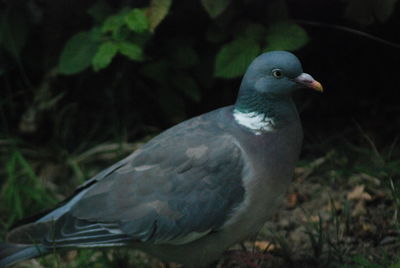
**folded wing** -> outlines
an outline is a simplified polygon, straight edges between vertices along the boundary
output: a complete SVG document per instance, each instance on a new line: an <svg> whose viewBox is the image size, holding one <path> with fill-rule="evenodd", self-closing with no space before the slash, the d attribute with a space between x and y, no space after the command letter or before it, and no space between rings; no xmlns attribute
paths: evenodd
<svg viewBox="0 0 400 268"><path fill-rule="evenodd" d="M176 131L165 132L125 159L100 174L84 185L64 206L57 208L58 212L50 213L33 223L25 226L25 232L18 232L19 228L9 234L10 242L34 241L57 247L91 247L125 245L135 241L162 244L183 244L200 238L210 232L217 231L232 214L237 206L243 201L244 193L242 178L245 167L242 152L235 139L217 128L212 131L196 126L192 131L188 128ZM37 231L33 233L29 225L36 226Z"/></svg>

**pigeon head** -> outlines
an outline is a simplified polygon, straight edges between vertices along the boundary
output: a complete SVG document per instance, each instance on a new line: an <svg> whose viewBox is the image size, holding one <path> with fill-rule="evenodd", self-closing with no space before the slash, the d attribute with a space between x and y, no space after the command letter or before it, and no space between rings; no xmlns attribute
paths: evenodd
<svg viewBox="0 0 400 268"><path fill-rule="evenodd" d="M323 90L321 84L308 74L303 72L302 66L298 58L290 52L282 51L273 51L261 55L254 59L248 68L242 80L234 111L235 118L238 123L259 132L259 130L272 130L298 119L297 111L291 99L291 93L296 90L302 88L310 88L322 92Z"/></svg>
<svg viewBox="0 0 400 268"><path fill-rule="evenodd" d="M264 95L266 94L272 97L282 95L286 95L297 89L307 87L320 91L323 91L321 84L315 80L314 80L312 76L303 72L302 66L298 58L290 52L282 51L272 51L274 52L265 53L257 57L248 68L242 82L241 89L253 90L260 94Z"/></svg>

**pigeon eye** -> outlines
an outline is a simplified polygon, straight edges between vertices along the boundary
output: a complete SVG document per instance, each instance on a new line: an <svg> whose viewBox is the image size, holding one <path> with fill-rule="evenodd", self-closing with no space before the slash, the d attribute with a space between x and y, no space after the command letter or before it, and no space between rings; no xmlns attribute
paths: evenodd
<svg viewBox="0 0 400 268"><path fill-rule="evenodd" d="M272 75L276 78L278 79L283 77L283 74L281 70L279 69L275 69L273 70L272 71Z"/></svg>

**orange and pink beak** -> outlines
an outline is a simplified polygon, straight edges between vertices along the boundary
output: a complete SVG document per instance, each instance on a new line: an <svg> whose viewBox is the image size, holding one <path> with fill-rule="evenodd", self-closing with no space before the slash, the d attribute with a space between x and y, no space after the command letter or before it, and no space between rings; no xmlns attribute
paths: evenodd
<svg viewBox="0 0 400 268"><path fill-rule="evenodd" d="M310 75L306 73L303 73L292 80L305 87L313 89L320 92L323 92L323 88L321 84L317 81Z"/></svg>

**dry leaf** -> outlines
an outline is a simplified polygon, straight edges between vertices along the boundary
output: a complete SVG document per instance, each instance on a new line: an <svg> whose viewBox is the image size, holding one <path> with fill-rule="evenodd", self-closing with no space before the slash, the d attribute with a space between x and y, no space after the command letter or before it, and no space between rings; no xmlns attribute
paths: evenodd
<svg viewBox="0 0 400 268"><path fill-rule="evenodd" d="M295 192L296 193L292 193L288 195L288 199L287 206L290 210L291 209L295 207L296 207L297 203L298 203L298 199L299 193Z"/></svg>
<svg viewBox="0 0 400 268"><path fill-rule="evenodd" d="M335 200L331 202L330 202L326 205L324 206L323 210L326 211L330 212L333 211L341 211L343 208L342 202L338 201L339 200Z"/></svg>
<svg viewBox="0 0 400 268"><path fill-rule="evenodd" d="M296 168L295 171L296 174L301 174L297 179L300 181L302 181L309 177L315 170L321 166L334 155L334 151L330 151L323 157L318 158L309 164L308 167L300 167Z"/></svg>
<svg viewBox="0 0 400 268"><path fill-rule="evenodd" d="M369 223L362 223L362 230L369 233L375 233L376 229L376 226L373 225Z"/></svg>
<svg viewBox="0 0 400 268"><path fill-rule="evenodd" d="M313 215L311 216L310 217L310 221L314 223L315 223L320 221L320 217L317 215Z"/></svg>
<svg viewBox="0 0 400 268"><path fill-rule="evenodd" d="M66 254L66 259L70 262L76 259L76 258L78 254L77 250L71 250L73 251L68 251Z"/></svg>
<svg viewBox="0 0 400 268"><path fill-rule="evenodd" d="M296 167L294 170L295 177L298 177L302 174L308 171L309 169L310 168L300 167Z"/></svg>
<svg viewBox="0 0 400 268"><path fill-rule="evenodd" d="M148 9L147 13L148 19L149 17L150 27L151 31L154 31L159 24L161 23L168 13L171 5L172 4L172 0L152 0Z"/></svg>
<svg viewBox="0 0 400 268"><path fill-rule="evenodd" d="M360 176L363 179L373 183L377 185L380 185L381 184L381 180L375 177L365 173L361 173Z"/></svg>
<svg viewBox="0 0 400 268"><path fill-rule="evenodd" d="M347 199L350 200L370 200L372 199L371 195L364 191L365 189L365 185L357 185L352 191L347 194Z"/></svg>
<svg viewBox="0 0 400 268"><path fill-rule="evenodd" d="M268 241L255 241L254 244L255 247L259 250L263 252L266 251L272 251L276 248L274 244L273 244Z"/></svg>
<svg viewBox="0 0 400 268"><path fill-rule="evenodd" d="M352 211L351 215L353 216L353 217L362 215L366 213L365 202L364 200L359 200L356 205Z"/></svg>

